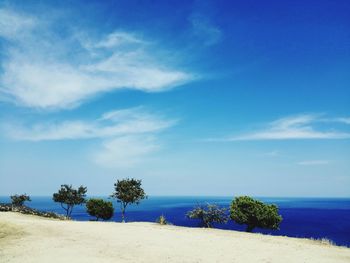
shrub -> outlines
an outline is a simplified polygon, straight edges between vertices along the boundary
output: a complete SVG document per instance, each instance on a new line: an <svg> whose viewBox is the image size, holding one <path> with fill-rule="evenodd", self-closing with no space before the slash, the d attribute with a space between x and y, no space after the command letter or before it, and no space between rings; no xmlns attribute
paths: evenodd
<svg viewBox="0 0 350 263"><path fill-rule="evenodd" d="M12 201L12 205L15 206L23 206L25 201L31 201L30 197L29 196L25 194L19 195L15 194L17 195L14 195L10 196L10 197Z"/></svg>
<svg viewBox="0 0 350 263"><path fill-rule="evenodd" d="M230 216L232 220L239 224L243 224L247 225L246 231L251 232L256 227L270 229L279 229L280 222L282 221L282 217L278 213L278 207L275 205L269 205L257 200L247 196L242 196L240 197L236 197L232 202L230 212Z"/></svg>
<svg viewBox="0 0 350 263"><path fill-rule="evenodd" d="M168 223L164 215L162 215L158 217L156 221L158 223L161 225L167 225Z"/></svg>
<svg viewBox="0 0 350 263"><path fill-rule="evenodd" d="M228 209L219 207L216 205L208 204L205 206L200 206L196 207L192 210L187 213L186 216L191 219L199 219L201 222L202 226L209 228L211 228L214 222L215 223L227 223L228 219L228 217L226 213Z"/></svg>
<svg viewBox="0 0 350 263"><path fill-rule="evenodd" d="M64 184L66 185L61 185L61 187L58 192L53 194L53 198L54 202L56 202L60 203L61 207L66 211L66 218L70 217L74 206L76 205L80 205L86 202L85 198L86 196L87 188L82 186L81 186L77 189L73 189L72 185L68 185Z"/></svg>
<svg viewBox="0 0 350 263"><path fill-rule="evenodd" d="M114 213L114 209L112 203L112 202L105 201L102 199L89 199L86 204L87 210L87 211L91 216L95 216L97 222L99 219L100 218L104 220L108 220L111 219Z"/></svg>
<svg viewBox="0 0 350 263"><path fill-rule="evenodd" d="M319 239L309 238L313 241L318 242L323 245L331 246L335 246L336 244L331 240L327 238L317 238Z"/></svg>
<svg viewBox="0 0 350 263"><path fill-rule="evenodd" d="M117 201L121 203L122 222L125 222L125 213L126 207L130 204L139 204L141 200L147 198L146 194L141 186L141 180L130 179L126 178L128 179L116 180L118 181L114 184L115 188L115 192L110 196L117 199Z"/></svg>

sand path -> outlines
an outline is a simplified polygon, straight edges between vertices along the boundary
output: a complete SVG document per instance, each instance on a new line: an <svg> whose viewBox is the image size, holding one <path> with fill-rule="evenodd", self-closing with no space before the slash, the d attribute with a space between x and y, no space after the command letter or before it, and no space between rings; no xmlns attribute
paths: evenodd
<svg viewBox="0 0 350 263"><path fill-rule="evenodd" d="M62 221L48 219L32 216L9 212L1 212L0 217L0 262L40 263L45 262L66 262L83 263L96 262L102 263L107 262L119 263L128 262L174 262L178 263L187 262L233 263L238 262L246 263L253 262L311 263L350 262L350 249L322 244L318 242L302 239L279 237L231 231L212 229L189 228L172 226L162 226L151 223L117 223Z"/></svg>

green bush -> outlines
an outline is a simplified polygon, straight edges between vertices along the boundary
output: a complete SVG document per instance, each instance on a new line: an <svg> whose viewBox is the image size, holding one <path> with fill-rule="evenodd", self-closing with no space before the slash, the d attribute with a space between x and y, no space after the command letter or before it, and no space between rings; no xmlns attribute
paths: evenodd
<svg viewBox="0 0 350 263"><path fill-rule="evenodd" d="M199 219L201 222L202 226L209 228L211 228L213 223L227 223L228 219L228 217L226 213L227 209L218 207L217 205L208 204L205 206L200 206L196 207L192 210L187 213L186 216L191 219Z"/></svg>
<svg viewBox="0 0 350 263"><path fill-rule="evenodd" d="M86 204L87 210L87 211L91 216L95 216L97 221L100 219L107 220L111 219L114 213L114 209L112 203L113 202L105 201L102 199L89 199Z"/></svg>
<svg viewBox="0 0 350 263"><path fill-rule="evenodd" d="M28 201L32 201L31 200L29 196L25 194L19 195L15 194L17 195L14 195L10 196L10 197L12 201L12 205L15 206L23 206L24 202Z"/></svg>
<svg viewBox="0 0 350 263"><path fill-rule="evenodd" d="M232 220L239 224L243 224L247 225L246 231L251 232L255 227L270 229L279 229L279 226L283 218L278 214L278 207L275 205L264 204L263 202L259 201L247 196L242 196L240 197L236 197L232 202L230 210L230 216Z"/></svg>

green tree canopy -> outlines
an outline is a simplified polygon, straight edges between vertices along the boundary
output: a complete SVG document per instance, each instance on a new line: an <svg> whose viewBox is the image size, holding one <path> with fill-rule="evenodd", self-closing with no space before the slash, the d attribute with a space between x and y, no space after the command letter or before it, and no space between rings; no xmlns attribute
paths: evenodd
<svg viewBox="0 0 350 263"><path fill-rule="evenodd" d="M17 195L18 194L14 195L10 196L10 197L12 201L12 205L15 206L23 206L25 201L31 201L30 197L27 195L25 194Z"/></svg>
<svg viewBox="0 0 350 263"><path fill-rule="evenodd" d="M196 207L192 210L187 213L186 216L191 219L199 219L204 227L211 228L214 222L215 223L227 223L228 219L227 213L226 215L227 209L225 208L221 208L216 205L210 204L205 205L207 206L198 206Z"/></svg>
<svg viewBox="0 0 350 263"><path fill-rule="evenodd" d="M263 202L259 201L247 196L241 196L237 197L232 201L230 211L230 216L232 220L239 224L243 224L247 225L246 231L251 232L255 227L270 229L279 229L280 222L282 221L282 217L278 213L278 207L275 205L264 204Z"/></svg>
<svg viewBox="0 0 350 263"><path fill-rule="evenodd" d="M82 186L81 185L78 189L74 189L71 185L63 184L65 185L61 185L61 187L58 191L58 192L53 194L53 198L54 202L56 202L60 203L61 207L66 211L66 217L70 217L74 206L76 205L80 205L86 202L85 198L86 196L87 188Z"/></svg>
<svg viewBox="0 0 350 263"><path fill-rule="evenodd" d="M145 199L147 197L142 187L141 188L142 181L140 180L125 178L127 179L117 180L118 181L114 184L115 190L115 192L110 196L117 199L117 201L121 203L122 222L125 222L125 213L126 207L130 204L139 204L141 200Z"/></svg>
<svg viewBox="0 0 350 263"><path fill-rule="evenodd" d="M95 216L97 222L99 219L100 218L104 220L108 220L112 217L114 213L114 209L112 203L113 202L105 201L102 199L89 199L86 204L87 210L87 211L91 216Z"/></svg>

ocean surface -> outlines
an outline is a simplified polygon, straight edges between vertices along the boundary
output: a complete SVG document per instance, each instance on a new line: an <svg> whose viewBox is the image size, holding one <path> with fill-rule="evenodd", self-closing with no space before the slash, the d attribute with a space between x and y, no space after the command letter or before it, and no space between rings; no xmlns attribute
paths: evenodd
<svg viewBox="0 0 350 263"><path fill-rule="evenodd" d="M326 238L331 240L338 245L350 246L350 198L257 198L265 202L278 205L279 211L283 218L283 220L280 226L280 230L271 230L255 229L253 232L294 237L319 238ZM142 202L138 205L132 205L126 209L126 220L130 222L135 221L142 221L155 222L160 215L164 215L168 221L175 225L193 227L199 227L199 222L186 218L186 212L190 210L196 205L209 203L216 204L220 206L229 207L232 197L158 197L152 196ZM58 203L54 203L50 197L37 197L33 196L31 202L25 203L30 207L45 211L51 211L64 214L64 211ZM73 211L72 215L73 219L81 221L91 220L92 218L86 213L85 206L76 206ZM214 226L217 228L244 231L245 227L229 221L227 224L218 224ZM112 220L117 221L121 221L120 204L114 201L115 213ZM9 197L0 197L0 202L10 202Z"/></svg>

